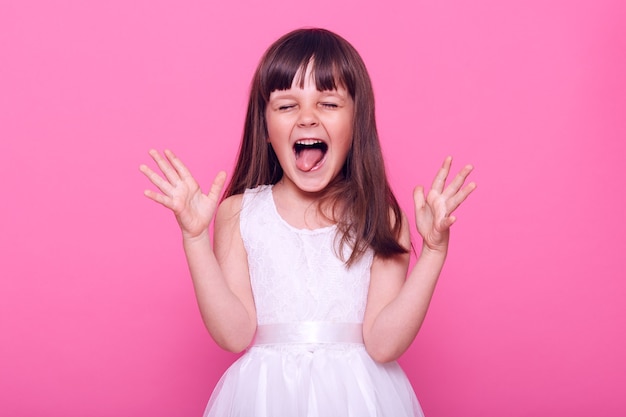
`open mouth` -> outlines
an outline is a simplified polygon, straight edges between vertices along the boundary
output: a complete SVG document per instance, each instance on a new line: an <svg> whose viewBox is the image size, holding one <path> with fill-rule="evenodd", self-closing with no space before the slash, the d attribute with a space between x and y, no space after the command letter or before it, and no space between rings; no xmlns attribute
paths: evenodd
<svg viewBox="0 0 626 417"><path fill-rule="evenodd" d="M307 172L312 170L321 164L328 150L328 145L320 139L300 139L294 145L294 151L296 159L296 166L301 170Z"/></svg>

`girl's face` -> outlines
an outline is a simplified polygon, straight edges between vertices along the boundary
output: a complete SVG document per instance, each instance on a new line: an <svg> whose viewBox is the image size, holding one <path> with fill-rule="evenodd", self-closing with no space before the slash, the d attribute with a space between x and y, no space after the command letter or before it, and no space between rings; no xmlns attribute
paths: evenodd
<svg viewBox="0 0 626 417"><path fill-rule="evenodd" d="M321 192L341 171L352 144L352 131L354 104L348 92L342 87L327 91L318 91L311 73L311 65L309 65L304 76L304 84L302 88L297 84L300 78L297 74L290 89L273 91L270 96L266 111L268 138L283 170L283 183L308 193Z"/></svg>

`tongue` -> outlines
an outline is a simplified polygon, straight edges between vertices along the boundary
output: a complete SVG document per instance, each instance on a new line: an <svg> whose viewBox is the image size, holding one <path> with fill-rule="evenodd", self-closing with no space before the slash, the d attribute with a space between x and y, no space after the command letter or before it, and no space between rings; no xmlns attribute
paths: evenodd
<svg viewBox="0 0 626 417"><path fill-rule="evenodd" d="M305 149L299 151L296 156L296 166L301 170L307 172L317 165L322 159L324 154L321 149L313 148Z"/></svg>

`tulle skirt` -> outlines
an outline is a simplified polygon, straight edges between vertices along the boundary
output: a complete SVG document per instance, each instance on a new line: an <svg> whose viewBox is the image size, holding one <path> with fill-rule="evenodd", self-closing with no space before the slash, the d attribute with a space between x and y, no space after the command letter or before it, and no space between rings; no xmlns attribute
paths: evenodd
<svg viewBox="0 0 626 417"><path fill-rule="evenodd" d="M253 346L227 370L217 385L205 411L204 417L403 417L423 416L421 408L406 375L396 362L382 364L375 362L367 353L363 344L338 343L321 345L269 345Z"/></svg>

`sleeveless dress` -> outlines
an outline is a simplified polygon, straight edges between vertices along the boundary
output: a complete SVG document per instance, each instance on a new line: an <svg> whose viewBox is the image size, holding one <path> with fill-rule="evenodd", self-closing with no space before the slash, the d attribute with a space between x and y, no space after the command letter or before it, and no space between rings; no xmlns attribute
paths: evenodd
<svg viewBox="0 0 626 417"><path fill-rule="evenodd" d="M313 230L294 228L281 218L274 203L271 185L245 191L240 216L240 230L248 257L250 277L258 320L256 336L250 347L224 374L215 389L206 408L205 417L406 417L424 416L407 377L396 362L381 364L374 361L365 350L362 337L362 323L366 304L373 253L369 251L349 269L336 254L336 225Z"/></svg>

